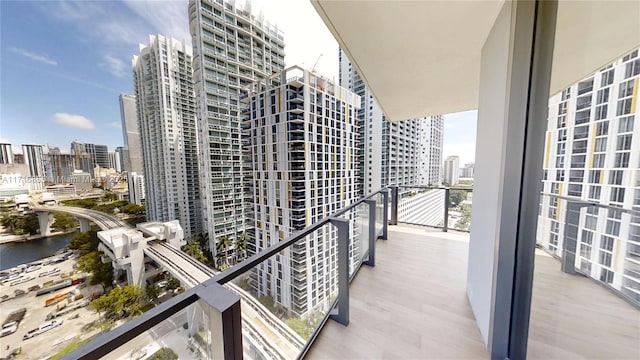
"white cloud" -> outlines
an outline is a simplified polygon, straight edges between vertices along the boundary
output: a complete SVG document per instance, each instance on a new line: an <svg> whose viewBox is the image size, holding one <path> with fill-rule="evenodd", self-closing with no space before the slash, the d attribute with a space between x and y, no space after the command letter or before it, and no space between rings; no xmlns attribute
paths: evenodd
<svg viewBox="0 0 640 360"><path fill-rule="evenodd" d="M106 125L106 126L119 129L122 129L122 125L120 121L113 121L115 122L111 122L107 124Z"/></svg>
<svg viewBox="0 0 640 360"><path fill-rule="evenodd" d="M35 61L43 63L48 65L57 66L58 64L57 62L51 59L44 55L35 54L35 53L28 51L24 49L13 47L15 48L11 48L11 51L15 53Z"/></svg>
<svg viewBox="0 0 640 360"><path fill-rule="evenodd" d="M96 128L92 121L83 116L64 113L54 113L53 118L54 122L67 126L82 129L87 129L91 130Z"/></svg>
<svg viewBox="0 0 640 360"><path fill-rule="evenodd" d="M108 54L103 57L104 62L99 64L100 67L105 68L115 76L118 77L122 77L126 75L128 69L123 61Z"/></svg>
<svg viewBox="0 0 640 360"><path fill-rule="evenodd" d="M127 7L146 22L154 33L160 33L168 37L172 37L180 41L184 41L189 48L191 45L191 36L189 31L188 6L188 1L184 0L172 1L153 1L125 0L124 2Z"/></svg>

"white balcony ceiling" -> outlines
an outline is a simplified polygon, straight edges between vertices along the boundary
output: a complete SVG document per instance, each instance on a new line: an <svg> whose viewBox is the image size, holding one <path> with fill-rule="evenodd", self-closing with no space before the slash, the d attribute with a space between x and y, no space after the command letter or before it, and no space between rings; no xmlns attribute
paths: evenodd
<svg viewBox="0 0 640 360"><path fill-rule="evenodd" d="M480 60L481 49L504 1L391 1L310 0L314 7L367 84L385 113L393 122L415 117L456 112L478 108ZM640 1L577 1L561 0L559 3L551 87L552 94L583 78L640 45Z"/></svg>

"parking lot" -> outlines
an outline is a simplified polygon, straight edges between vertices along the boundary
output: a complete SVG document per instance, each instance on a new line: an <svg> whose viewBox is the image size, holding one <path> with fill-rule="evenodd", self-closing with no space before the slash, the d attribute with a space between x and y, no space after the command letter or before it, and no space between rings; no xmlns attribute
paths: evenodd
<svg viewBox="0 0 640 360"><path fill-rule="evenodd" d="M36 291L28 291L29 288L38 285L42 287L45 282L61 280L63 276L67 278L79 277L79 274L74 274L68 277L73 271L74 260L70 259L59 263L47 265L42 265L40 269L24 274L25 277L34 277L34 279L14 286L10 285L13 281L0 285L0 298L8 294L9 299L0 303L0 322L4 322L8 315L13 311L25 307L27 311L16 332L7 336L0 338L0 357L6 357L14 348L22 347L22 353L18 359L45 359L63 349L72 342L83 339L94 334L97 330L86 331L98 318L98 314L88 307L77 309L56 319L64 321L62 325L24 341L23 336L29 331L37 328L46 320L47 314L56 310L57 306L67 303L68 299L45 308L45 301L55 296L76 290L86 292L87 288L81 284L68 287L43 295L36 297ZM40 277L39 274L59 267L60 272ZM16 297L15 294L16 290L21 290L26 292Z"/></svg>

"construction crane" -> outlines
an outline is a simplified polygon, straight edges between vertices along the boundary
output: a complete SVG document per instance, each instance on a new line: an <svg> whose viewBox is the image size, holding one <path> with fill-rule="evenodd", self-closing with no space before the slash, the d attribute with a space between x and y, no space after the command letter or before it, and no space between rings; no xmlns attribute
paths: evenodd
<svg viewBox="0 0 640 360"><path fill-rule="evenodd" d="M315 72L317 66L319 62L323 55L322 52L317 59L312 69L310 70L313 72Z"/></svg>

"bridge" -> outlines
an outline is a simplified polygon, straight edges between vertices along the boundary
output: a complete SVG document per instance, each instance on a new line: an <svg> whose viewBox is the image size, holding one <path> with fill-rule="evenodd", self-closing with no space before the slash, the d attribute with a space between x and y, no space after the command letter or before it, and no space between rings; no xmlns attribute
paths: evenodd
<svg viewBox="0 0 640 360"><path fill-rule="evenodd" d="M107 230L119 228L132 228L128 223L115 217L96 210L66 206L32 206L32 210L37 214L40 226L40 231L43 236L51 235L51 226L53 223L53 213L60 212L67 213L74 216L79 222L81 231L90 231L90 222L94 223L102 230Z"/></svg>
<svg viewBox="0 0 640 360"><path fill-rule="evenodd" d="M89 230L89 222L93 222L102 229L98 234L101 241L98 249L107 255L102 261L112 261L115 269L126 270L128 283L144 286L145 281L145 257L154 261L176 278L187 288L193 287L215 276L217 272L196 260L179 249L185 243L182 229L177 220L163 223L151 222L139 224L134 228L125 222L115 217L98 211L68 206L40 206L32 209L50 225L51 214L55 212L64 212L74 216L80 221L81 231ZM255 298L240 287L232 283L224 285L241 298L242 326L244 337L250 343L244 344L245 348L258 352L261 357L288 359L297 357L306 341L267 309Z"/></svg>

